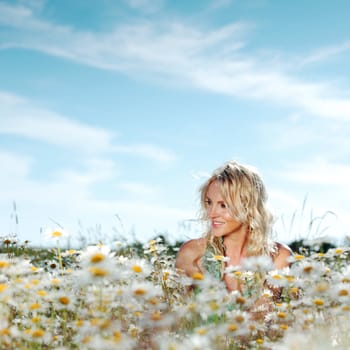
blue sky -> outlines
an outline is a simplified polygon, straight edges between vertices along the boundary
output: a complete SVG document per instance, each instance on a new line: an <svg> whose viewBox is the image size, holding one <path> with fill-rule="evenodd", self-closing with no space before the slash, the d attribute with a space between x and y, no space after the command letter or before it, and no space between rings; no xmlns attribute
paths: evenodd
<svg viewBox="0 0 350 350"><path fill-rule="evenodd" d="M142 241L165 232L170 239L185 239L200 236L200 227L194 223L198 206L198 188L207 174L227 160L232 159L255 166L261 173L269 192L269 204L276 216L276 234L283 243L321 233L338 239L350 231L350 85L349 81L350 43L349 2L345 0L326 1L212 0L175 1L165 0L59 0L0 1L0 235L16 232L21 241L29 239L33 244L43 244L42 231L59 223L75 238L81 234L91 237L110 237L116 232L131 237L131 231ZM16 202L17 226L12 202Z"/></svg>

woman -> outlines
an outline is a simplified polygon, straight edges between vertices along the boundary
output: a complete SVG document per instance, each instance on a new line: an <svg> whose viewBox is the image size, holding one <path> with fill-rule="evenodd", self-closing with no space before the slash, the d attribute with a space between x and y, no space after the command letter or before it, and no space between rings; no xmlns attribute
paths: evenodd
<svg viewBox="0 0 350 350"><path fill-rule="evenodd" d="M267 196L266 190L262 180L258 173L253 169L233 161L229 161L214 171L211 177L200 187L201 213L201 219L208 221L208 231L202 238L190 240L182 245L177 255L175 264L176 268L190 276L196 273L205 273L210 270L211 259L207 259L208 255L223 256L221 270L218 277L224 280L228 291L241 290L242 286L241 282L229 274L224 273L224 269L230 266L240 266L245 258L265 256L271 258L276 269L280 269L289 265L288 258L292 253L288 247L280 243L270 241L269 236L271 230L272 216L266 206Z"/></svg>

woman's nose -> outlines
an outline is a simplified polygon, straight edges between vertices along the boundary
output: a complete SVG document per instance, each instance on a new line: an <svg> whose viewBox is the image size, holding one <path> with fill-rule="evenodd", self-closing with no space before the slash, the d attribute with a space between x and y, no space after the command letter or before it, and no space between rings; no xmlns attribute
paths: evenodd
<svg viewBox="0 0 350 350"><path fill-rule="evenodd" d="M208 209L208 215L211 219L212 218L217 216L217 207L214 205L213 205L209 208Z"/></svg>

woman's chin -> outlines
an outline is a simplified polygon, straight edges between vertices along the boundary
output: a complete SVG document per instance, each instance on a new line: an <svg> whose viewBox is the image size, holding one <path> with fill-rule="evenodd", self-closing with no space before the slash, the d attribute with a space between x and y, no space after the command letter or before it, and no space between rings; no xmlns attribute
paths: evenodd
<svg viewBox="0 0 350 350"><path fill-rule="evenodd" d="M222 237L226 234L224 232L218 231L213 230L212 232L215 237Z"/></svg>

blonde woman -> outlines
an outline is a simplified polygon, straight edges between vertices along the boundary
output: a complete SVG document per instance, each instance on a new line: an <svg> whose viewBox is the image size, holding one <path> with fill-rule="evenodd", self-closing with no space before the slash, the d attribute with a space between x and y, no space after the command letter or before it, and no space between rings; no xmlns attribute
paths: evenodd
<svg viewBox="0 0 350 350"><path fill-rule="evenodd" d="M221 268L215 275L224 281L228 291L241 290L240 280L223 273L225 268L231 266L241 266L245 258L266 256L271 258L276 269L280 269L289 265L288 258L292 253L288 246L270 240L270 235L272 223L272 216L266 205L267 195L265 187L261 178L255 169L238 163L230 160L215 170L210 178L200 187L201 218L208 223L208 230L202 238L194 239L184 243L181 247L177 255L175 264L176 268L190 276L197 272L204 273L210 271L210 260L207 252L224 257Z"/></svg>

